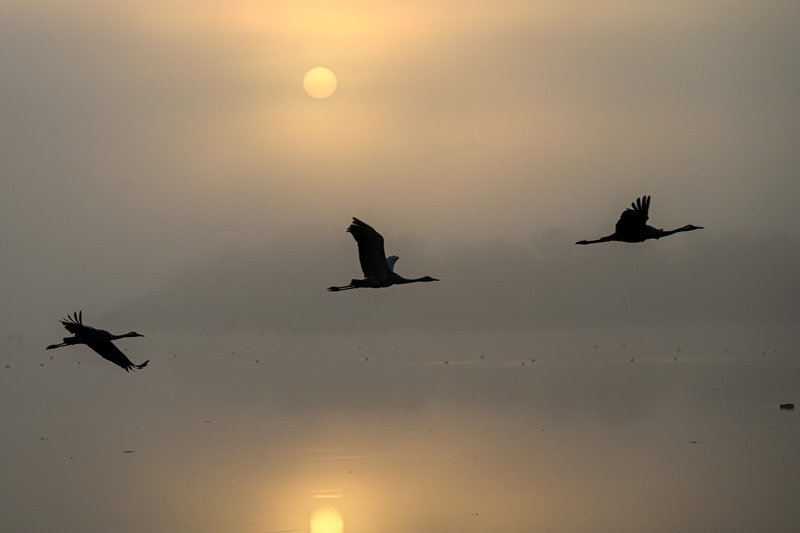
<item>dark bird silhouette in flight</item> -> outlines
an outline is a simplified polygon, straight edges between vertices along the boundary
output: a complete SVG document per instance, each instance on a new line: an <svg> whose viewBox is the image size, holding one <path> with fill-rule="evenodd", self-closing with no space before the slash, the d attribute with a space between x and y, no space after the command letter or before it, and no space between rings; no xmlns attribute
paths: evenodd
<svg viewBox="0 0 800 533"><path fill-rule="evenodd" d="M613 233L595 240L583 240L575 243L581 245L615 241L633 243L643 242L649 239L659 239L680 232L696 230L705 228L692 225L688 225L672 230L657 229L647 224L650 201L650 196L644 196L637 199L622 213Z"/></svg>
<svg viewBox="0 0 800 533"><path fill-rule="evenodd" d="M112 341L123 338L145 336L135 332L131 332L120 335L114 335L106 331L82 324L82 311L61 320L61 324L74 336L64 338L62 343L46 346L48 350L72 345L85 344L105 359L121 367L127 372L134 368L141 369L148 365L149 360L139 365L133 363L114 345Z"/></svg>
<svg viewBox="0 0 800 533"><path fill-rule="evenodd" d="M353 218L351 225L347 228L347 232L351 233L356 241L358 248L360 265L365 276L364 280L352 279L349 285L330 287L326 290L334 292L344 290L360 288L382 288L394 285L421 282L428 282L439 281L438 279L427 276L415 279L407 279L395 273L393 269L399 257L394 255L387 258L384 249L384 239L375 229L357 218Z"/></svg>

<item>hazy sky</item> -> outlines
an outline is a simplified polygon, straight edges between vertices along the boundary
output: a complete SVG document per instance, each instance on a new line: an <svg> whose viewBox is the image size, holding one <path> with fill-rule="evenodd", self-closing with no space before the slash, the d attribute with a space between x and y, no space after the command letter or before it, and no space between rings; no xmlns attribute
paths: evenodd
<svg viewBox="0 0 800 533"><path fill-rule="evenodd" d="M532 307L557 308L565 290L580 316L599 304L577 294L580 278L595 280L589 296L621 295L630 274L656 295L692 294L709 284L721 296L734 284L758 300L766 289L777 310L797 312L798 218L797 195L800 74L797 69L799 4L782 1L736 2L443 1L437 2L71 2L4 1L0 21L0 237L4 250L3 324L21 330L81 306L95 316L137 302L163 307L164 297L187 291L209 306L237 303L225 289L230 282L252 287L269 305L269 293L281 293L300 308L375 296L323 294L324 287L358 276L354 243L344 232L351 216L359 216L383 232L403 274L437 276L445 281L424 291L431 301L474 290L499 310L517 286L530 297L500 316L492 311L488 324L525 323ZM622 209L639 194L652 194L651 224L668 228L694 222L707 230L634 247L576 250L571 242L608 233ZM302 91L302 74L319 63L336 71L339 89L329 100L312 100ZM644 254L660 275L642 274L634 259ZM669 287L668 260L682 280ZM233 275L239 269L249 275L225 281L214 274ZM703 275L691 270L697 259L703 263ZM186 321L174 315L164 325ZM560 274L569 263L571 279Z"/></svg>
<svg viewBox="0 0 800 533"><path fill-rule="evenodd" d="M316 508L332 502L342 511L348 532L676 531L799 530L800 430L778 403L798 401L800 297L800 149L800 2L788 0L410 0L404 1L0 0L0 415L4 432L0 448L0 519L10 531L229 532L342 531L310 525ZM441 282L329 294L324 288L361 277L354 240L344 232L354 215L377 227L406 277L435 276ZM152 361L142 372L127 374L83 347L43 351L66 335L56 319L80 308L87 323L120 333L135 330L147 336L119 343L134 362ZM575 241L609 234L623 208L645 193L652 196L650 224L668 229L694 223L707 229L640 244L574 245ZM313 100L303 91L303 74L321 64L338 75L338 91L328 100Z"/></svg>

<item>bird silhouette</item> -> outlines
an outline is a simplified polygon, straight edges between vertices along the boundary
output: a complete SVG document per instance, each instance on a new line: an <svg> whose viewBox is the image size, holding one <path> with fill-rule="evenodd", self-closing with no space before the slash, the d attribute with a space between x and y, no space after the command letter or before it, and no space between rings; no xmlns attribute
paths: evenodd
<svg viewBox="0 0 800 533"><path fill-rule="evenodd" d="M615 241L634 243L643 242L649 239L659 239L680 232L696 230L705 228L692 225L688 225L672 230L657 229L647 224L650 201L650 196L644 196L637 199L622 213L613 233L595 240L582 240L575 243L581 245Z"/></svg>
<svg viewBox="0 0 800 533"><path fill-rule="evenodd" d="M353 218L353 221L347 229L348 233L352 234L357 243L360 263L364 276L364 280L352 279L348 286L331 286L326 290L334 292L344 290L360 288L383 288L399 284L439 281L438 279L427 276L414 279L406 279L394 272L394 266L399 257L394 255L387 258L384 249L384 239L375 229L357 218Z"/></svg>
<svg viewBox="0 0 800 533"><path fill-rule="evenodd" d="M131 332L120 335L113 335L107 331L84 325L82 321L82 311L81 311L59 321L74 336L64 338L62 343L46 346L48 350L72 345L85 344L105 359L121 367L127 372L134 368L141 369L148 365L149 360L139 365L133 363L114 345L112 341L123 338L136 337L145 337L137 332Z"/></svg>

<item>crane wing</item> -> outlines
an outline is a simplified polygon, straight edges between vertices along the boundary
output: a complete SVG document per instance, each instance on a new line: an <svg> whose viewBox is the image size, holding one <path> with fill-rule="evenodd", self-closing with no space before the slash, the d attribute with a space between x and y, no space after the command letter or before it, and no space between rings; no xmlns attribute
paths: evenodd
<svg viewBox="0 0 800 533"><path fill-rule="evenodd" d="M616 233L626 233L640 231L644 228L649 217L648 215L650 202L650 195L638 198L632 203L630 208L626 209L621 215L619 220L616 225Z"/></svg>
<svg viewBox="0 0 800 533"><path fill-rule="evenodd" d="M68 315L59 322L71 333L74 335L83 335L92 331L96 331L95 328L84 325L82 321L82 311L78 312L74 312L72 316Z"/></svg>
<svg viewBox="0 0 800 533"><path fill-rule="evenodd" d="M110 340L103 340L87 343L90 348L105 359L119 366L125 370L128 371L135 367L138 368L141 366L133 364Z"/></svg>
<svg viewBox="0 0 800 533"><path fill-rule="evenodd" d="M358 246L360 264L365 277L370 278L386 277L391 273L384 250L384 241L382 236L372 227L357 218L353 218L353 221L346 231L351 233L356 241Z"/></svg>
<svg viewBox="0 0 800 533"><path fill-rule="evenodd" d="M399 259L399 257L395 255L394 255L387 257L387 265L389 269L389 270L394 271L394 266Z"/></svg>

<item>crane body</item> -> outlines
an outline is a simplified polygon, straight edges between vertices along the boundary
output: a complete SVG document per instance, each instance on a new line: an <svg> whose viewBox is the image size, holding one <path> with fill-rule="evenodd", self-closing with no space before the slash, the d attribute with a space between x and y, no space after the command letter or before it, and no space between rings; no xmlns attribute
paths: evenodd
<svg viewBox="0 0 800 533"><path fill-rule="evenodd" d="M358 248L360 265L364 274L364 279L352 279L348 285L328 287L327 291L334 292L359 288L384 288L396 285L420 282L440 281L429 276L412 279L405 278L394 272L394 266L400 257L394 255L387 258L385 254L383 237L374 228L354 217L353 221L346 231L355 238Z"/></svg>
<svg viewBox="0 0 800 533"><path fill-rule="evenodd" d="M615 227L615 233L593 240L584 240L576 242L575 244L583 245L614 241L630 243L639 243L651 239L659 239L676 233L696 230L705 228L689 224L673 230L658 229L646 224L649 217L650 196L644 196L636 199L621 215Z"/></svg>
<svg viewBox="0 0 800 533"><path fill-rule="evenodd" d="M135 364L113 344L114 340L133 337L145 337L137 332L131 332L120 335L114 335L107 331L82 324L82 311L60 320L61 324L74 336L64 338L62 343L47 346L47 350L68 346L84 344L107 360L121 367L127 372L133 369L141 369L148 365L149 360L139 365Z"/></svg>

